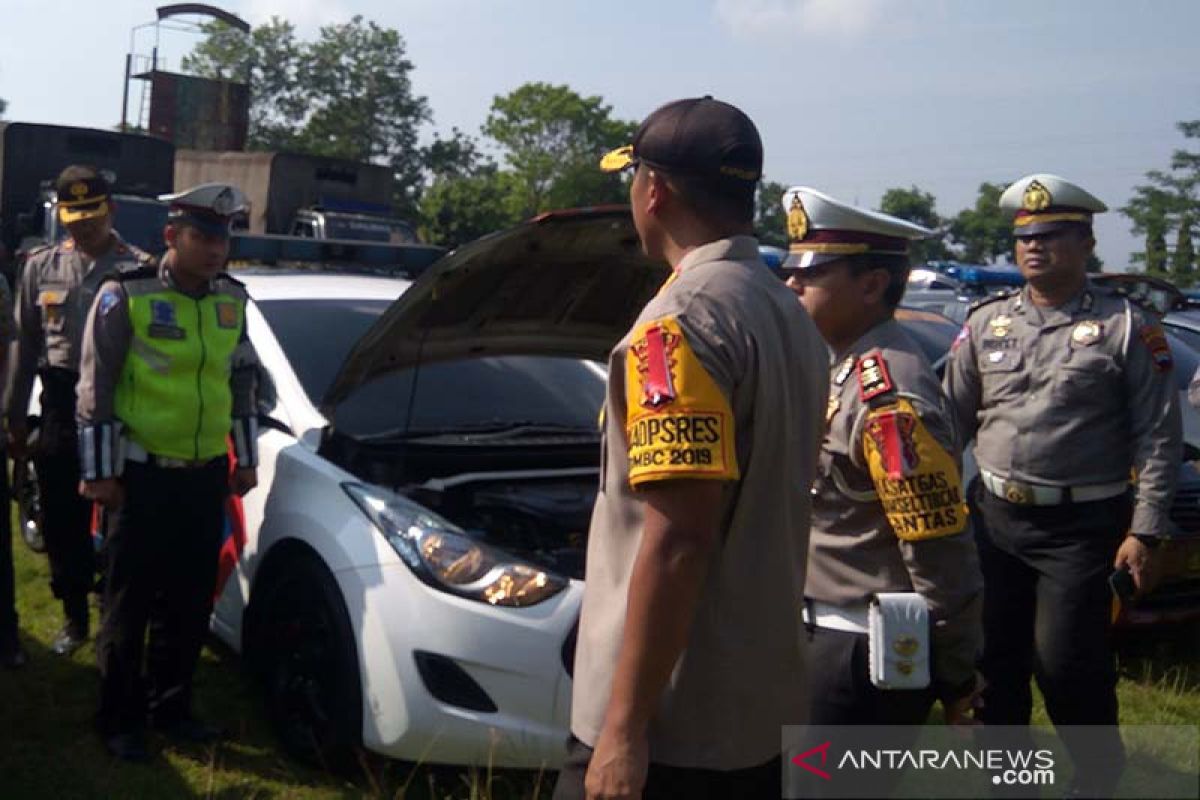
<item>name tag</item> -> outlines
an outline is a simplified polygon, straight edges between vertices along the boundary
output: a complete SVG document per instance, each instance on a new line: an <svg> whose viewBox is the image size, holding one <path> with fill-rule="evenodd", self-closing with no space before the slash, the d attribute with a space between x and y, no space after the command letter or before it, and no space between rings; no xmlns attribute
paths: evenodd
<svg viewBox="0 0 1200 800"><path fill-rule="evenodd" d="M148 330L148 335L153 338L157 338L177 340L185 339L186 333L184 329L176 326L157 324L150 324Z"/></svg>

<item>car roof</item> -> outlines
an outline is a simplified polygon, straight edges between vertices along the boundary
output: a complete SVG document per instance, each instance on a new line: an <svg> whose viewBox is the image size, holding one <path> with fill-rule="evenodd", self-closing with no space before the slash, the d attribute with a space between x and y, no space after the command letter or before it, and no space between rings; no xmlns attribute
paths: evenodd
<svg viewBox="0 0 1200 800"><path fill-rule="evenodd" d="M245 285L250 296L257 301L300 299L375 299L393 301L413 284L409 279L330 272L317 272L297 270L257 269L235 270L231 274Z"/></svg>

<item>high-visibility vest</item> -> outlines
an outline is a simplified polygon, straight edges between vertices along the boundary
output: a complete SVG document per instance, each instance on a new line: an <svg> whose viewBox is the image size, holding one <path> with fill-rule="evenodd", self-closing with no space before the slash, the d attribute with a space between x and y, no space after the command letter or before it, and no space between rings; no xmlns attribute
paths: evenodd
<svg viewBox="0 0 1200 800"><path fill-rule="evenodd" d="M223 275L214 280L212 292L195 299L166 285L155 270L142 269L120 278L126 293L133 337L114 394L114 412L123 424L126 436L152 454L196 461L224 455L231 426L232 396L230 385L231 362L245 323L246 293L239 283Z"/></svg>

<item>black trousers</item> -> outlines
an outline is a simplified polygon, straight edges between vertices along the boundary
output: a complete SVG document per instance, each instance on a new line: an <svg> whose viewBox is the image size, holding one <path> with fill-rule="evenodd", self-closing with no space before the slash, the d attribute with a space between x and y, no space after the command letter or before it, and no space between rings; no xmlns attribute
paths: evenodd
<svg viewBox="0 0 1200 800"><path fill-rule="evenodd" d="M723 800L735 798L778 800L782 795L782 772L781 757L777 757L763 764L752 768L725 771L708 769L675 767L650 762L643 800L709 800ZM593 752L591 748L572 736L568 745L568 754L558 777L552 800L583 800L586 796L584 781Z"/></svg>
<svg viewBox="0 0 1200 800"><path fill-rule="evenodd" d="M0 648L16 641L18 622L15 599L15 582L12 543L12 530L10 508L10 491L8 471L3 467L5 460L4 453L0 450L0 507L6 511L0 515Z"/></svg>
<svg viewBox="0 0 1200 800"><path fill-rule="evenodd" d="M166 469L146 464L126 463L124 477L125 503L112 519L107 546L108 572L105 585L105 614L97 641L97 657L101 675L99 725L105 733L132 731L144 725L147 710L160 722L170 722L190 715L192 680L211 613L223 524L223 505L228 489L228 463L223 457L204 467L192 469Z"/></svg>
<svg viewBox="0 0 1200 800"><path fill-rule="evenodd" d="M988 492L977 479L969 489L984 583L984 649L980 668L987 683L983 696L982 720L987 724L1028 725L1032 707L1031 678L1036 678L1049 716L1056 726L1112 726L1110 731L1091 735L1087 744L1068 733L1059 732L1076 765L1086 764L1090 782L1107 791L1123 769L1124 753L1118 730L1117 678L1111 641L1112 596L1108 581L1115 553L1131 522L1132 504L1129 494L1101 501L1044 507L1014 505Z"/></svg>
<svg viewBox="0 0 1200 800"><path fill-rule="evenodd" d="M91 503L79 494L80 471L75 416L75 388L77 374L64 370L53 369L42 371L41 418L37 451L34 457L43 514L43 532L51 575L51 588L55 597L62 600L69 616L76 617L87 614L87 595L92 589L95 576L95 556L91 533Z"/></svg>

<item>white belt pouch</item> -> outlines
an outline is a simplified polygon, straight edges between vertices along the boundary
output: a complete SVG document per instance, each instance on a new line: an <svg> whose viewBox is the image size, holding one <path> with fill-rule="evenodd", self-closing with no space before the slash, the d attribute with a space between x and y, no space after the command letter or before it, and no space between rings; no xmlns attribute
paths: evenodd
<svg viewBox="0 0 1200 800"><path fill-rule="evenodd" d="M930 682L929 610L925 599L916 592L876 593L870 604L868 614L869 660L870 680L875 687L885 690L912 690L927 688Z"/></svg>

